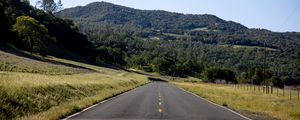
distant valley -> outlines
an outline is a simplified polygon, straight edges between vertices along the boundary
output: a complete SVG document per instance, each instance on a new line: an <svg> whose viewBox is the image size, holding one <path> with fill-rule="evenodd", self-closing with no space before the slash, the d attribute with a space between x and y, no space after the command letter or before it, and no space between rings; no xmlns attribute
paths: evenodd
<svg viewBox="0 0 300 120"><path fill-rule="evenodd" d="M135 67L150 71L156 71L151 67L156 56L164 56L162 61L166 60L168 64L174 65L174 69L179 72L174 73L165 69L156 72L172 75L173 74L185 76L185 75L202 76L197 74L204 69L194 70L187 69L196 66L204 68L210 66L226 67L234 70L241 79L250 79L248 74L261 70L263 68L264 50L264 44L267 49L267 68L271 74L282 78L288 84L292 84L299 83L300 67L299 68L300 60L300 33L294 32L280 33L262 29L250 29L238 23L231 21L226 21L221 19L216 16L207 14L199 15L183 14L158 10L140 10L104 2L96 2L83 6L66 9L58 13L57 16L74 20L78 24L80 30L87 35L92 43L101 50L107 47L117 48L124 53L121 59L129 58L124 61L130 67ZM183 64L181 63L194 64L185 66L176 66L176 64ZM186 71L182 71L186 66Z"/></svg>

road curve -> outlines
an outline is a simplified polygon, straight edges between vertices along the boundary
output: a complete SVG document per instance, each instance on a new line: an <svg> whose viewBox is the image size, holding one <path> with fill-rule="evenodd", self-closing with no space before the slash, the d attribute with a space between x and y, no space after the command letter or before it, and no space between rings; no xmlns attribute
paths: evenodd
<svg viewBox="0 0 300 120"><path fill-rule="evenodd" d="M219 106L217 106L209 102L184 91L174 86L164 82L154 82L113 98L101 104L95 106L89 109L78 114L68 118L72 120L86 120L90 119L105 120L146 120L150 119L175 120L246 120L243 117Z"/></svg>

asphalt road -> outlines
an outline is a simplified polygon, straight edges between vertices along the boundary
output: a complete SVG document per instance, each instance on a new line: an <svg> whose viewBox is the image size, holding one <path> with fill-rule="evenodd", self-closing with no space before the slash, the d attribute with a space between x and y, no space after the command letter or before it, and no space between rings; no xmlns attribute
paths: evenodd
<svg viewBox="0 0 300 120"><path fill-rule="evenodd" d="M163 82L154 82L141 87L113 98L107 101L71 117L70 119L80 119L84 120L89 119L108 120L138 120L153 119L176 120L246 120L239 115L221 107L213 104L180 89L170 84Z"/></svg>

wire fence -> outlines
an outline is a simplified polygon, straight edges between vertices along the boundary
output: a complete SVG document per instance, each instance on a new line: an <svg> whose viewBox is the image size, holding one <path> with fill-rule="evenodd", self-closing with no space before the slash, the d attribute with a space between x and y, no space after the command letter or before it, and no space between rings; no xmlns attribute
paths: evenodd
<svg viewBox="0 0 300 120"><path fill-rule="evenodd" d="M298 88L288 87L284 88L280 88L272 86L262 86L246 84L232 84L232 86L238 89L240 89L248 91L257 92L271 95L275 95L279 97L285 97L287 99L291 100L295 100L300 101L300 89Z"/></svg>

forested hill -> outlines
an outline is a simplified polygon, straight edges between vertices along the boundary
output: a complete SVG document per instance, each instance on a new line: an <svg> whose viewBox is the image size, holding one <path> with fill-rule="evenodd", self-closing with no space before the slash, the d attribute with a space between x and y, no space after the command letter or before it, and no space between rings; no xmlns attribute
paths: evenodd
<svg viewBox="0 0 300 120"><path fill-rule="evenodd" d="M185 32L186 30L190 30L200 28L204 28L213 30L232 31L243 30L248 28L240 24L230 21L225 21L215 16L211 15L189 15L174 13L158 10L141 10L125 7L104 2L95 2L97 3L92 3L84 7L77 7L64 10L57 15L71 18L76 21L85 22L92 22L95 24L103 22L107 22L115 24L132 24L144 28L152 29L157 30L162 30L162 32L181 33Z"/></svg>
<svg viewBox="0 0 300 120"><path fill-rule="evenodd" d="M88 41L87 36L81 33L71 20L65 20L54 16L52 12L47 11L39 9L30 5L29 1L25 0L0 0L0 29L1 33L0 46L5 46L8 44L12 45L20 49L44 55L50 54L55 55L59 55L60 57L69 56L67 55L61 55L64 50L70 51L79 55L84 58L88 58L91 56L92 46L90 42ZM56 3L52 3L52 5Z"/></svg>
<svg viewBox="0 0 300 120"><path fill-rule="evenodd" d="M236 22L223 20L213 15L204 14L204 15L181 14L159 10L140 10L104 2L94 2L83 7L81 6L64 10L58 13L57 15L64 18L68 18L80 23L82 31L88 34L92 31L99 31L99 27L102 27L108 24L115 27L119 27L117 31L125 32L131 35L135 35L143 37L159 36L167 40L174 40L182 35L188 34L193 41L200 41L203 43L215 44L219 43L235 45L263 46L263 43L266 39L268 47L273 48L289 49L289 50L298 48L300 45L300 33L277 33L262 29L250 29ZM295 55L299 57L300 53L299 52Z"/></svg>
<svg viewBox="0 0 300 120"><path fill-rule="evenodd" d="M227 70L234 72L240 82L248 82L252 81L256 84L266 83L263 79L262 70L263 66L264 52L263 46L266 42L266 63L267 75L265 80L274 84L279 84L281 80L286 84L300 84L300 48L300 33L295 32L279 33L263 29L250 29L236 22L223 20L213 15L206 14L202 15L183 14L170 12L159 10L142 10L130 8L105 2L97 2L86 5L67 9L61 11L56 14L58 17L72 19L76 24L81 32L85 33L93 44L96 59L131 68L137 68L142 70L175 76L193 76L202 78L205 80L213 80L207 77L209 72L226 71L219 73L231 73ZM213 79L229 79L224 74L220 76L213 76Z"/></svg>

